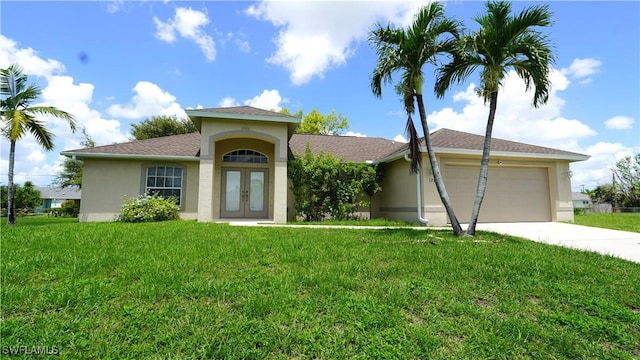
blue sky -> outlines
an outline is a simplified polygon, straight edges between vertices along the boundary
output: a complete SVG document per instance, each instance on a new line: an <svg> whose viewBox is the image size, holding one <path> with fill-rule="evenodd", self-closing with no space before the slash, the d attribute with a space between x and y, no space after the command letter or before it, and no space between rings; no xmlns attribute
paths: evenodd
<svg viewBox="0 0 640 360"><path fill-rule="evenodd" d="M286 108L307 113L315 108L324 114L334 110L349 119L349 135L402 139L405 123L401 103L392 86L384 88L382 100L372 96L369 77L375 64L375 54L366 37L376 23L406 25L423 1L404 2L270 1L259 2L183 1L71 1L65 2L1 1L0 6L0 68L19 62L31 81L43 89L42 103L68 111L99 145L125 141L130 137L131 125L154 115L175 114L183 118L185 108L249 105L267 109ZM592 155L589 161L572 164L574 191L610 182L612 165L624 156L640 152L640 2L549 2L555 24L546 31L555 45L556 62L551 74L553 87L549 103L538 109L531 109L531 94L525 92L523 82L509 75L500 94L493 136ZM451 88L443 100L424 94L431 131L444 127L483 135L488 109L474 94L478 76L472 75L467 83ZM30 180L39 185L49 185L62 163L61 151L80 147L81 133L72 134L64 124L54 119L45 119L56 135L56 150L46 153L28 136L19 141L16 152L15 182ZM473 17L483 13L483 1L449 1L445 3L447 15L462 21L468 29L475 29ZM0 141L0 183L7 184L8 141ZM427 89L432 87L433 67L425 67ZM529 5L545 3L518 1L512 7L517 11Z"/></svg>

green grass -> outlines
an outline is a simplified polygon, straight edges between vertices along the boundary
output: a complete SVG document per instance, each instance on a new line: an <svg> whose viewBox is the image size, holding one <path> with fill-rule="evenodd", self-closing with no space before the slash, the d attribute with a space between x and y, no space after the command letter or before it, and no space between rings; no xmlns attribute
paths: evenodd
<svg viewBox="0 0 640 360"><path fill-rule="evenodd" d="M375 219L361 220L331 220L331 219L319 222L307 222L301 221L288 223L288 224L299 225L325 225L358 226L365 226L388 227L416 227L420 226L419 224L402 221L391 220L380 218Z"/></svg>
<svg viewBox="0 0 640 360"><path fill-rule="evenodd" d="M1 226L1 349L16 345L56 347L62 358L298 358L340 359L345 358L430 358L434 359L525 358L552 359L564 358L629 359L640 357L640 265L622 260L483 232L473 239L456 239L447 231L401 229L385 230L360 230L271 227L238 227L182 221L148 224L102 223L48 223L20 218L16 227Z"/></svg>
<svg viewBox="0 0 640 360"><path fill-rule="evenodd" d="M595 213L591 214L585 214L575 215L575 224L597 227L610 229L627 231L640 233L640 213Z"/></svg>

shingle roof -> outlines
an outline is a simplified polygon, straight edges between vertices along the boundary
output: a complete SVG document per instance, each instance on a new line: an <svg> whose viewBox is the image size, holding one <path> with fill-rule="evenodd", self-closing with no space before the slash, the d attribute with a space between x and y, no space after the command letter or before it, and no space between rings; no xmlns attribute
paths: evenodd
<svg viewBox="0 0 640 360"><path fill-rule="evenodd" d="M271 116L287 118L293 117L294 116L283 114L278 112L261 109L249 106L239 106L235 107L208 108L204 109L195 109L196 111L209 112L244 115L265 116Z"/></svg>
<svg viewBox="0 0 640 360"><path fill-rule="evenodd" d="M308 143L312 152L317 153L321 151L332 153L333 155L346 161L360 162L364 162L368 160L380 160L393 153L407 148L407 144L381 138L360 137L346 136L318 135L294 134L289 142L290 147L293 152L303 154Z"/></svg>
<svg viewBox="0 0 640 360"><path fill-rule="evenodd" d="M40 192L40 199L81 199L81 190L77 189L67 188L64 189L55 187L36 187L34 188Z"/></svg>
<svg viewBox="0 0 640 360"><path fill-rule="evenodd" d="M407 150L407 144L382 138L300 134L294 134L289 141L290 148L293 152L300 153L304 152L308 143L314 153L321 151L329 152L346 161L363 162L370 160L377 161L397 155ZM175 157L198 157L200 149L200 133L194 133L121 143L67 151L62 152L67 155L79 154ZM482 150L484 140L483 136L447 129L441 129L432 133L431 137L434 148L447 149ZM492 143L492 151L558 156L581 157L586 155L550 148L493 138Z"/></svg>
<svg viewBox="0 0 640 360"><path fill-rule="evenodd" d="M434 148L465 149L482 151L484 143L484 136L458 131L443 128L431 133L431 139ZM491 151L523 153L577 156L585 156L582 154L575 153L546 147L505 140L496 138L492 138Z"/></svg>
<svg viewBox="0 0 640 360"><path fill-rule="evenodd" d="M139 140L123 143L80 149L65 151L64 153L74 154L75 153L129 155L158 156L179 156L192 157L199 156L200 146L200 132L186 134L169 136L144 140Z"/></svg>

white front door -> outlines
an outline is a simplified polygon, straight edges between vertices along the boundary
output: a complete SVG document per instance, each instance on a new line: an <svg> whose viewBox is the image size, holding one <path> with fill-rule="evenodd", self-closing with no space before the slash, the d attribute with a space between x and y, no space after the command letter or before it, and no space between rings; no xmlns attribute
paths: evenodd
<svg viewBox="0 0 640 360"><path fill-rule="evenodd" d="M221 212L221 217L226 218L268 218L268 169L244 168L223 168L222 177Z"/></svg>

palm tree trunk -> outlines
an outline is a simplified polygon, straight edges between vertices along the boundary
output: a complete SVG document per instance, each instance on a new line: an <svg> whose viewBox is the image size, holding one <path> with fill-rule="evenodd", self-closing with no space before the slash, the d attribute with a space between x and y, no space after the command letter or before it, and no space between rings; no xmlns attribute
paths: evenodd
<svg viewBox="0 0 640 360"><path fill-rule="evenodd" d="M8 212L8 216L7 225L15 225L15 196L14 173L15 149L16 145L16 141L10 141L9 167L8 176Z"/></svg>
<svg viewBox="0 0 640 360"><path fill-rule="evenodd" d="M427 151L436 187L442 202L449 217L455 235L459 236L464 233L454 211L444 184L431 142L429 130L426 118L426 113L423 101L423 97L422 94L416 94L420 117Z"/></svg>
<svg viewBox="0 0 640 360"><path fill-rule="evenodd" d="M476 194L469 224L465 234L471 236L475 235L475 230L479 215L481 205L485 194L488 176L489 165L492 136L492 131L497 105L498 92L496 91L491 93L490 104L490 110L487 122L480 171L478 179Z"/></svg>

